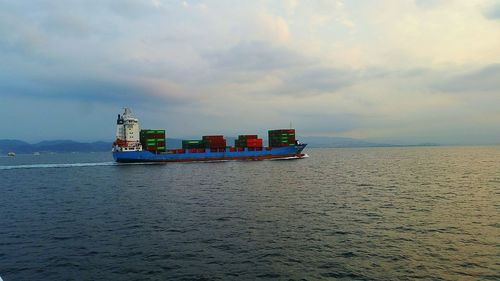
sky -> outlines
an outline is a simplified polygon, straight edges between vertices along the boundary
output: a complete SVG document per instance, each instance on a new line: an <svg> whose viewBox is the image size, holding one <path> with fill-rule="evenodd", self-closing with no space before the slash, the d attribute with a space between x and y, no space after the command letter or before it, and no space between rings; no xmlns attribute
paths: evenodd
<svg viewBox="0 0 500 281"><path fill-rule="evenodd" d="M295 127L300 136L335 136L396 143L487 144L500 143L500 0L295 0L281 1L259 0L246 1L158 0L16 1L0 0L0 139L19 139L31 142L54 139L91 140L114 140L117 114L129 106L144 128L165 128L169 137L200 136L206 134L222 134L230 136L251 133L266 134L267 129Z"/></svg>

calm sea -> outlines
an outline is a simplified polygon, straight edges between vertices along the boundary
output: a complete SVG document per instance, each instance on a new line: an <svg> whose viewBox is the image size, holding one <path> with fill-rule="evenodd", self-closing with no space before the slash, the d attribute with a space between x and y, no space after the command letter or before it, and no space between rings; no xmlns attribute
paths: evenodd
<svg viewBox="0 0 500 281"><path fill-rule="evenodd" d="M346 149L307 149L310 158L300 160L149 165L114 165L109 153L83 154L22 155L0 158L0 275L4 281L25 280L344 280L500 280L500 146L484 147L380 148Z"/></svg>

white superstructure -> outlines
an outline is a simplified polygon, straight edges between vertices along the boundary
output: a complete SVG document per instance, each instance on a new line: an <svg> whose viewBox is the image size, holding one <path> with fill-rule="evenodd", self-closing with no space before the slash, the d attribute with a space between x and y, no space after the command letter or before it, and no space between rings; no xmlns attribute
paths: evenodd
<svg viewBox="0 0 500 281"><path fill-rule="evenodd" d="M140 129L139 122L137 118L133 117L131 110L128 108L124 108L124 112L121 116L119 113L117 120L117 128L116 139L113 145L113 151L142 151L142 146L140 142Z"/></svg>

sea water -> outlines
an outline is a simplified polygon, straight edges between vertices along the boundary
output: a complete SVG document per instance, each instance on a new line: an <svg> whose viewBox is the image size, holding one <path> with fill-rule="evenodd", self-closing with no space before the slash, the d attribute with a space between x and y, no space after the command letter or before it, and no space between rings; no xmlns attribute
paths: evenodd
<svg viewBox="0 0 500 281"><path fill-rule="evenodd" d="M21 155L0 158L0 276L5 280L332 280L499 280L500 186L500 146L480 147L439 147L328 149L305 149L310 157L302 160L138 165L121 165L113 163L110 153Z"/></svg>

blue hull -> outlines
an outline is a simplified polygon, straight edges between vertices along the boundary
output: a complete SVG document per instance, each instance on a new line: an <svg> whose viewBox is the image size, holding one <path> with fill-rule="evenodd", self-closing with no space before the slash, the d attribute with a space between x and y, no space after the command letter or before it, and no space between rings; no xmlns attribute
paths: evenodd
<svg viewBox="0 0 500 281"><path fill-rule="evenodd" d="M307 144L300 144L298 145L272 148L268 151L265 147L261 150L249 150L246 148L242 151L232 151L228 148L223 152L212 152L208 151L199 153L200 152L191 153L187 151L184 153L167 153L169 152L155 154L155 153L148 151L141 151L113 152L113 157L116 162L126 163L143 162L182 162L205 161L217 161L240 160L259 160L272 159L303 158L305 155L301 153Z"/></svg>

